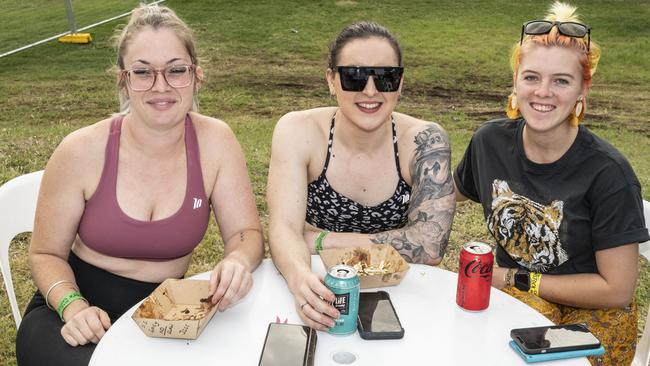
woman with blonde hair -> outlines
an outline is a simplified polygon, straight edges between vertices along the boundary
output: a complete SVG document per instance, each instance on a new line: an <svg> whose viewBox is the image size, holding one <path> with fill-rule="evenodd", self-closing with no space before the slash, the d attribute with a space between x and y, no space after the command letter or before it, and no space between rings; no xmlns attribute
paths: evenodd
<svg viewBox="0 0 650 366"><path fill-rule="evenodd" d="M263 250L261 227L242 151L231 129L222 121L199 114L194 99L203 77L191 29L171 10L164 6L143 5L133 11L129 22L117 36L117 76L122 112L72 133L61 142L47 164L40 191L29 255L32 274L38 290L29 304L17 334L16 353L19 365L87 365L95 347L112 323L126 311L149 294L166 278L182 278L189 267L193 250L203 239L212 210L224 241L224 259L214 267L210 277L210 300L224 310L246 295L252 284L252 272L261 261Z"/></svg>
<svg viewBox="0 0 650 366"><path fill-rule="evenodd" d="M507 112L509 118L490 121L476 131L454 175L458 200L470 199L482 204L488 227L497 244L496 258L499 268L494 268L493 285L535 308L556 324L585 323L606 348L605 356L589 358L593 365L629 365L634 353L637 327L637 316L634 292L638 274L638 243L650 239L644 224L640 184L628 162L615 148L580 124L587 109L587 98L600 56L600 48L591 40L591 27L579 21L572 6L556 2L545 19L526 22L523 26L520 40L514 47L511 59L514 87L508 101Z"/></svg>

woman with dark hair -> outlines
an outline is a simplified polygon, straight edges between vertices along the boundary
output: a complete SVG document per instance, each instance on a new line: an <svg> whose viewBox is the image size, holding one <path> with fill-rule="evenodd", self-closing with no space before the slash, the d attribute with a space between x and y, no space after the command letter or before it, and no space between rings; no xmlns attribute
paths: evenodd
<svg viewBox="0 0 650 366"><path fill-rule="evenodd" d="M589 358L594 365L629 365L633 356L637 330L637 317L634 292L638 274L638 243L650 239L644 224L640 184L626 159L611 145L580 124L585 115L588 95L600 56L600 49L592 39L590 27L578 21L574 7L556 1L545 20L534 20L523 24L520 41L514 47L511 59L514 86L507 105L508 119L491 120L476 131L454 175L458 200L470 199L482 204L488 228L497 243L496 260L499 266L493 273L493 286L500 288L536 309L556 324L585 323L606 348L605 356Z"/></svg>
<svg viewBox="0 0 650 366"><path fill-rule="evenodd" d="M375 243L391 244L407 261L435 265L442 260L449 237L455 205L450 167L450 148L447 134L439 125L395 112L403 82L402 54L397 39L383 27L375 23L361 22L346 27L331 45L326 78L330 92L339 105L290 113L279 119L274 132L267 195L270 213L270 249L275 264L285 277L294 296L298 313L307 325L324 331L333 325L339 313L329 302L335 297L310 270L310 255L323 249L368 245Z"/></svg>

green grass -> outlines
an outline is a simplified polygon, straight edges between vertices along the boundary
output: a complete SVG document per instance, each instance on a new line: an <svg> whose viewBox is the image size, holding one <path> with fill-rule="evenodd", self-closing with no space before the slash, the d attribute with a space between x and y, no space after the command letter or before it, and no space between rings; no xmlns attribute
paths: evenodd
<svg viewBox="0 0 650 366"><path fill-rule="evenodd" d="M268 222L264 197L270 149L270 139L275 121L288 111L334 104L329 98L324 76L327 45L342 27L356 20L374 20L387 26L401 39L407 79L398 111L441 123L451 135L454 165L458 162L474 129L484 121L502 115L511 80L507 54L519 36L522 21L542 17L548 4L537 1L510 2L505 0L460 2L454 0L368 1L245 1L171 0L166 2L193 27L198 38L208 79L199 97L202 112L229 122L244 148L262 221ZM124 23L126 18L92 29L93 43L86 45L50 43L0 59L0 184L20 174L42 169L56 145L71 131L104 118L117 110L113 76L107 72L115 58L109 39L115 26ZM650 4L645 1L601 1L575 1L583 17L592 27L593 39L601 45L603 54L590 98L586 125L618 147L631 162L644 188L644 199L650 199L650 32L646 22L650 15ZM31 1L3 0L0 16L0 53L67 30L63 1L35 0ZM490 241L478 204L463 203L458 207L448 252L442 267L457 270L459 244L471 240ZM73 2L78 27L128 11L137 0L87 0ZM29 235L22 235L13 244L11 254L15 287L22 308L35 290L25 261ZM214 223L196 253L189 273L207 270L221 258L223 245ZM4 290L0 295L0 364L13 365L15 330ZM642 320L650 299L650 265L641 259L642 269L637 295Z"/></svg>
<svg viewBox="0 0 650 366"><path fill-rule="evenodd" d="M0 3L7 12L3 14L0 26L0 54L65 32L70 31L64 1L40 0L21 1L17 0L4 0ZM127 12L139 4L139 0L107 0L103 1L73 1L74 21L77 29L93 24L101 20L110 18Z"/></svg>

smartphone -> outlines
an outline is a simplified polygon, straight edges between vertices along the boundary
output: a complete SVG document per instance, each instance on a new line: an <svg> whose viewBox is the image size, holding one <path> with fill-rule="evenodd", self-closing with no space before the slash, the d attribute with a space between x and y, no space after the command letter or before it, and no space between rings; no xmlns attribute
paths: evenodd
<svg viewBox="0 0 650 366"><path fill-rule="evenodd" d="M258 366L313 366L317 336L316 331L307 326L290 324L276 323L270 323L267 332L259 363Z"/></svg>
<svg viewBox="0 0 650 366"><path fill-rule="evenodd" d="M519 347L524 352L528 354L550 353L557 352L591 349L597 348L601 346L600 342L589 330L585 324L568 324L561 325L525 328L511 329L511 338Z"/></svg>
<svg viewBox="0 0 650 366"><path fill-rule="evenodd" d="M404 331L391 301L388 293L384 291L378 291L376 292L361 292L359 300L358 323L358 328L360 336L364 339L401 339L404 335Z"/></svg>
<svg viewBox="0 0 650 366"><path fill-rule="evenodd" d="M568 351L546 353L528 354L522 351L514 341L510 341L509 344L512 349L527 363L532 363L548 361L560 359L573 358L577 357L598 356L602 355L606 352L602 345L596 348Z"/></svg>

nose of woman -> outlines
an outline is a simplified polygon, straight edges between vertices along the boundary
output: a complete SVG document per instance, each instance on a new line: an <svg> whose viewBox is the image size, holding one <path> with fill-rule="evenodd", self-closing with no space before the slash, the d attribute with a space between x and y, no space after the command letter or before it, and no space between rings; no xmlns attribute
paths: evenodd
<svg viewBox="0 0 650 366"><path fill-rule="evenodd" d="M368 76L368 80L363 90L364 94L370 97L373 96L378 93L378 91L376 87L374 82L374 78L372 76Z"/></svg>
<svg viewBox="0 0 650 366"><path fill-rule="evenodd" d="M551 80L542 80L537 86L535 90L535 95L541 97L549 97L553 96Z"/></svg>

